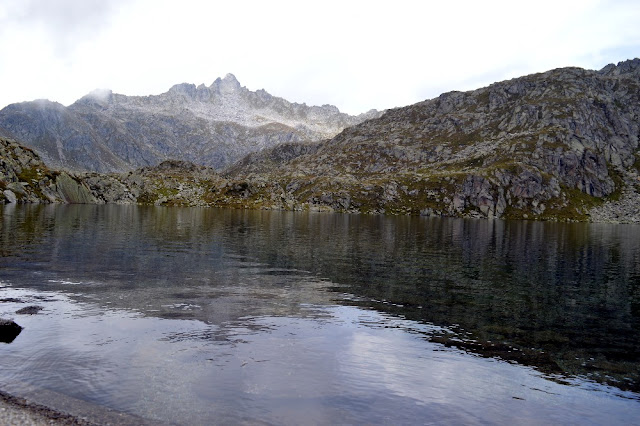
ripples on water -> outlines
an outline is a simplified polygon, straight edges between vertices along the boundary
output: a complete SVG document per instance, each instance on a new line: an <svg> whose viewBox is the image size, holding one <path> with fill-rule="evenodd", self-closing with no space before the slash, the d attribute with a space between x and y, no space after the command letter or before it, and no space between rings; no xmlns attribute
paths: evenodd
<svg viewBox="0 0 640 426"><path fill-rule="evenodd" d="M12 317L25 328L12 344L0 344L0 387L73 412L103 416L105 407L154 421L193 424L260 422L281 424L358 423L412 424L419 423L631 423L640 416L639 385L640 228L629 226L371 217L344 215L119 206L31 206L1 209L0 253L0 317ZM14 315L17 308L35 304L46 308L35 316Z"/></svg>

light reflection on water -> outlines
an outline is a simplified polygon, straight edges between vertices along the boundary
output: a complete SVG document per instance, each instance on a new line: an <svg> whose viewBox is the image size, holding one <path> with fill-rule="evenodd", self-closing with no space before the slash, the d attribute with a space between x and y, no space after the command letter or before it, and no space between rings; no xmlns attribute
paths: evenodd
<svg viewBox="0 0 640 426"><path fill-rule="evenodd" d="M517 413L517 421L564 422L583 417L597 424L615 419L630 420L638 413L638 402L616 397L612 390L601 389L597 394L585 388L560 385L527 368L473 356L429 342L426 337L437 328L350 306L303 306L307 314L299 317L246 317L220 327L193 320L170 320L143 316L130 311L108 310L55 293L45 294L52 301L44 301L45 310L39 315L19 318L26 330L3 355L2 383L10 390L20 392L22 381L153 420L190 424L264 421L283 424L384 423L407 424L433 421L462 423L507 422ZM4 290L13 297L34 301L32 290ZM21 304L7 304L2 311L10 311Z"/></svg>
<svg viewBox="0 0 640 426"><path fill-rule="evenodd" d="M594 342L600 355L637 347L637 240L622 238L615 228L574 228L551 224L536 231L537 224L499 231L459 224L347 216L105 206L51 206L3 212L1 276L0 299L17 298L25 303L0 302L0 317L12 316L26 329L12 344L0 346L0 388L27 395L33 385L152 420L185 424L238 423L314 424L323 423L504 423L514 421L540 423L630 423L640 415L638 394L585 381L571 374ZM485 344L498 336L509 351L537 345L531 353L516 359L531 367L495 359L496 352L474 349L471 354L455 348L455 341ZM605 283L607 304L622 310L618 314L604 308L601 320L609 323L592 329L593 339L578 329L591 321L588 310L600 306L603 296L592 289ZM549 359L566 369L551 381L544 365L535 365L550 347L554 352ZM27 303L45 307L37 316L21 316L12 314ZM571 307L575 300L570 322L548 326L562 317L558 304ZM597 333L626 328L628 332L613 342ZM570 296L554 303L560 280L575 283L560 290ZM516 238L528 249L515 261ZM530 300L540 304L538 314L528 312ZM634 365L618 374L631 377ZM567 336L577 338L574 346L566 342ZM530 318L540 324L524 328ZM575 364L561 364L573 355ZM547 270L533 267L542 261ZM633 227L622 233L633 237ZM501 237L509 246L496 243Z"/></svg>

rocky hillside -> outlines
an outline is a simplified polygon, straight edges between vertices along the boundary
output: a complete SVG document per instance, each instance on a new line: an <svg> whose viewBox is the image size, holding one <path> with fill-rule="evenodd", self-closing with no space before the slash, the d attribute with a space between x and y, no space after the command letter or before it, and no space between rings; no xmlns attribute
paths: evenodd
<svg viewBox="0 0 640 426"><path fill-rule="evenodd" d="M558 69L498 83L474 91L446 93L437 98L395 110L346 129L332 139L314 143L287 142L247 156L220 174L211 168L180 161L166 161L157 166L119 174L71 174L48 171L32 151L7 140L9 162L3 162L4 176L0 181L5 201L20 201L122 203L349 212L463 217L614 222L640 222L640 167L638 143L640 136L640 59L635 59L593 71L574 68Z"/></svg>
<svg viewBox="0 0 640 426"><path fill-rule="evenodd" d="M243 208L256 207L247 205L248 192L246 182L222 177L212 168L178 160L167 160L153 167L146 167L125 173L102 174L94 172L73 172L53 170L49 169L34 151L10 139L0 137L0 204L10 205L31 203L36 204L137 204L175 206L191 206L208 207L213 206Z"/></svg>
<svg viewBox="0 0 640 426"><path fill-rule="evenodd" d="M341 113L336 107L326 105L321 107L292 103L261 90L254 92L242 87L233 75L229 74L223 79L218 78L208 88L204 85L179 84L159 96L132 97L106 92L93 92L68 107L44 100L9 105L0 111L0 135L17 140L36 151L49 167L81 171L110 172L127 171L144 166L152 166L168 159L187 161L219 169L233 163L247 154L285 142L309 142L333 137L346 127L380 115L374 110L356 117Z"/></svg>
<svg viewBox="0 0 640 426"><path fill-rule="evenodd" d="M66 172L54 171L47 168L36 153L12 140L0 137L0 204L31 203L93 203L95 199L79 177Z"/></svg>
<svg viewBox="0 0 640 426"><path fill-rule="evenodd" d="M347 129L331 140L310 146L285 145L251 156L228 170L233 177L246 180L258 198L266 198L262 187L281 194L283 207L301 209L454 216L619 221L636 221L640 207L638 196L638 140L640 136L640 59L634 59L596 71L573 68L563 68L497 83L474 91L446 93L437 98L406 107L388 111L381 117Z"/></svg>

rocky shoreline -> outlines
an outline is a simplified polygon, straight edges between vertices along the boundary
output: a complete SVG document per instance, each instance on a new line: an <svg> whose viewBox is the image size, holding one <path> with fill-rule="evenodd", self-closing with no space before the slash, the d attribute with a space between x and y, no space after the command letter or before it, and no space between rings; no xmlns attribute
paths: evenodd
<svg viewBox="0 0 640 426"><path fill-rule="evenodd" d="M0 390L0 423L8 426L35 425L33 426L50 425L81 426L90 426L96 424L86 420L58 411L42 405L36 404L25 399L13 396Z"/></svg>
<svg viewBox="0 0 640 426"><path fill-rule="evenodd" d="M504 218L613 223L640 223L640 178L635 170L620 170L619 174L624 177L624 185L615 197L598 197L581 194L577 197L581 205L567 205L565 210L544 214L544 204L528 199L534 209L507 210L515 202L503 197L503 203L493 205L485 202L491 197L489 180L472 174L439 177L435 182L422 181L415 175L396 176L392 178L358 179L347 176L323 177L293 176L258 173L243 174L233 170L223 175L210 168L181 161L166 161L156 166L121 174L77 173L50 170L33 151L12 140L0 138L0 204L125 204L303 211L481 218ZM516 178L523 183L511 187L511 191L525 197L530 193L535 194L539 183L533 175L525 170ZM316 149L294 150L294 154L282 154L289 161L295 160L296 156L316 152ZM267 152L254 164L260 164ZM277 157L271 165L279 163Z"/></svg>
<svg viewBox="0 0 640 426"><path fill-rule="evenodd" d="M37 402L30 398L19 397L0 390L0 424L10 426L20 426L29 425L36 426L53 425L60 426L138 426L165 425L163 421L151 421L146 419L76 400L71 401L66 400L67 405L60 406L71 406L70 410L78 414L71 414ZM47 390L42 393L52 393Z"/></svg>

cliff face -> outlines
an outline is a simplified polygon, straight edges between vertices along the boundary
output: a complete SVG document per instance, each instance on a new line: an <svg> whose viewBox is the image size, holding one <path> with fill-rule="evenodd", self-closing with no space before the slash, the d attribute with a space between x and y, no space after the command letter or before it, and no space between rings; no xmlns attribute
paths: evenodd
<svg viewBox="0 0 640 426"><path fill-rule="evenodd" d="M380 115L376 110L356 117L341 113L336 107L326 105L321 107L296 104L271 95L263 90L252 92L241 85L230 73L225 78L214 81L211 86L184 84L174 86L167 92L158 96L132 97L105 92L95 92L84 97L68 107L44 100L10 105L0 111L0 135L12 138L35 150L49 166L79 171L111 172L132 170L138 167L155 165L167 159L189 161L219 169L236 161L247 154L285 142L309 142L332 137L346 127Z"/></svg>
<svg viewBox="0 0 640 426"><path fill-rule="evenodd" d="M289 153L298 151L299 155L284 155L280 146L254 155L228 170L233 176L261 182L278 182L290 204L304 208L472 217L555 218L587 220L591 214L602 219L614 220L637 211L638 167L638 140L640 136L640 59L605 67L599 71L565 68L497 83L471 92L453 92L410 106L387 111L383 116L346 129L330 141L303 148L287 147Z"/></svg>

